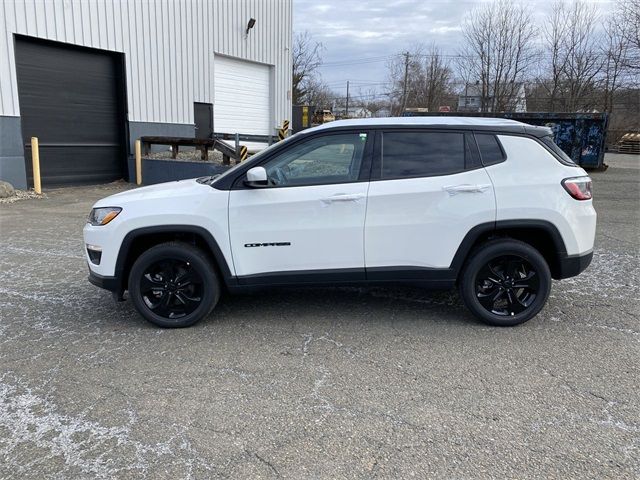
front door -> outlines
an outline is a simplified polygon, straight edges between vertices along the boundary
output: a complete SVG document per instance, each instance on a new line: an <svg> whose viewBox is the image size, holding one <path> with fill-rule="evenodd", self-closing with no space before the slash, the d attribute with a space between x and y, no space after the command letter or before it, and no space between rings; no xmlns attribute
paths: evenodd
<svg viewBox="0 0 640 480"><path fill-rule="evenodd" d="M213 135L213 105L209 103L194 102L194 109L195 137L201 139L210 139Z"/></svg>
<svg viewBox="0 0 640 480"><path fill-rule="evenodd" d="M295 143L288 148L265 161L262 165L267 171L269 186L262 188L239 187L231 190L229 202L230 237L235 271L241 283L278 283L279 277L283 282L300 281L364 280L364 227L371 141L366 131L319 134Z"/></svg>

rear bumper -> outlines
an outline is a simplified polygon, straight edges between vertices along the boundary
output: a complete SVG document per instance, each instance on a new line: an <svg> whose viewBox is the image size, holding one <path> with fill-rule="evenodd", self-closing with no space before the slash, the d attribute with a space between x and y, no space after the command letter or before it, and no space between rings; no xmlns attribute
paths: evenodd
<svg viewBox="0 0 640 480"><path fill-rule="evenodd" d="M90 283L98 287L114 292L121 292L121 282L118 277L114 277L104 276L97 274L90 270L88 279Z"/></svg>
<svg viewBox="0 0 640 480"><path fill-rule="evenodd" d="M591 263L593 255L593 251L588 252L590 253L578 255L568 255L562 256L559 260L559 265L558 274L556 279L563 279L576 276L585 270Z"/></svg>

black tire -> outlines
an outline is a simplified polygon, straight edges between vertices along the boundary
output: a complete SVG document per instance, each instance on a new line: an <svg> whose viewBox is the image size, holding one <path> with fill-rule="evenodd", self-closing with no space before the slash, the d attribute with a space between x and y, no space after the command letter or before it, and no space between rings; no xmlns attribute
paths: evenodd
<svg viewBox="0 0 640 480"><path fill-rule="evenodd" d="M138 312L146 319L157 326L168 328L175 328L191 326L207 316L217 304L220 294L220 284L211 261L201 250L189 244L181 242L169 242L154 246L140 255L133 265L129 275L128 284L129 296Z"/></svg>
<svg viewBox="0 0 640 480"><path fill-rule="evenodd" d="M495 239L481 245L470 254L459 279L460 293L465 304L474 315L485 323L495 326L514 326L528 321L540 312L548 298L551 286L551 276L548 264L540 253L530 245L521 241L510 239Z"/></svg>

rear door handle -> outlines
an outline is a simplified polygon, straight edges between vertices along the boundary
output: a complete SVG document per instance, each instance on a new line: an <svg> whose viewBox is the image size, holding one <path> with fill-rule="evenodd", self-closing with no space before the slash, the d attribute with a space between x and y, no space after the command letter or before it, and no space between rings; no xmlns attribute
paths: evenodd
<svg viewBox="0 0 640 480"><path fill-rule="evenodd" d="M492 186L489 184L463 184L457 185L444 186L443 190L447 191L451 196L455 195L459 193L482 193L489 189Z"/></svg>
<svg viewBox="0 0 640 480"><path fill-rule="evenodd" d="M329 197L323 198L321 200L323 203L328 204L336 202L347 202L351 201L356 202L364 198L366 196L363 194L336 194Z"/></svg>

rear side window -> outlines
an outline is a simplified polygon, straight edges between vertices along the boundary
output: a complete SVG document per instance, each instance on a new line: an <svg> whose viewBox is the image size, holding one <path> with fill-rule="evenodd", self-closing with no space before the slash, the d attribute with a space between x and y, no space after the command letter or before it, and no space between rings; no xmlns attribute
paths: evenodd
<svg viewBox="0 0 640 480"><path fill-rule="evenodd" d="M465 169L465 147L464 134L456 132L419 132L384 132L382 139L381 179L436 176L460 172Z"/></svg>
<svg viewBox="0 0 640 480"><path fill-rule="evenodd" d="M506 158L506 157L502 149L496 136L491 134L480 134L476 133L475 136L476 142L478 146L482 162L484 166L488 166L503 162Z"/></svg>

